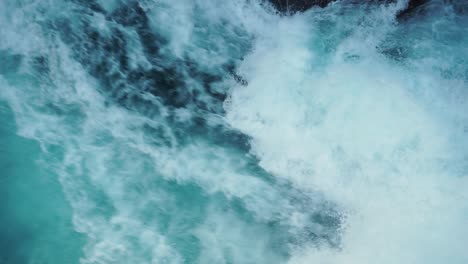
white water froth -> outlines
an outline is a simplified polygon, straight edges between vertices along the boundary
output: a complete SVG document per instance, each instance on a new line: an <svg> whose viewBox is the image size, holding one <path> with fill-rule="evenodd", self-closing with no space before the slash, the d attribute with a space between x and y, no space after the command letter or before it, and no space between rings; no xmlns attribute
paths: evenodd
<svg viewBox="0 0 468 264"><path fill-rule="evenodd" d="M399 6L390 6L367 13L362 24L346 24L353 20L344 18L338 7L322 12L314 11L284 19L267 33L265 38L257 42L252 53L245 60L240 71L249 81L249 87L234 87L226 104L227 119L231 125L252 137L252 152L259 157L261 166L278 177L287 178L299 188L318 190L345 209L340 249L316 246L300 251L290 259L292 263L466 263L468 259L466 249L468 233L467 156L467 135L460 124L466 121L468 111L466 81L446 80L435 68L425 67L428 62L423 59L411 61L416 69L391 61L378 52L378 44L397 29L393 16ZM335 23L344 23L337 31L352 27L354 31L337 45L326 64L317 69L314 65L322 55L313 46L319 31L318 25L325 15L332 16ZM466 53L462 50L460 55L466 57ZM412 91L419 91L417 97Z"/></svg>

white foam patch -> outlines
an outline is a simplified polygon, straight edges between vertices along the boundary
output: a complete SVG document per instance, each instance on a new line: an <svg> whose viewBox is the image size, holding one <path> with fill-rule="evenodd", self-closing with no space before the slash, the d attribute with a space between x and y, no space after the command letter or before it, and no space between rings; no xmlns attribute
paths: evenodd
<svg viewBox="0 0 468 264"><path fill-rule="evenodd" d="M464 82L447 82L436 71L413 71L401 64L394 64L377 51L377 46L395 27L388 13L395 12L395 6L389 9L378 9L367 15L366 21L375 21L371 24L349 25L356 29L339 43L325 64L319 68L312 66L322 56L313 45L313 39L320 29L317 23L323 14L314 12L285 19L277 26L272 28L264 41L258 41L252 53L246 58L241 70L247 77L248 87L234 87L226 104L227 118L231 125L252 137L252 152L259 157L261 166L278 177L288 178L299 188L319 190L327 197L345 208L340 248L316 247L297 251L290 263L439 263L443 262L466 263L468 255L464 249L467 235L468 197L465 191L468 186L467 172L459 169L466 166L466 150L459 150L458 143L466 147L467 135L459 130L459 122L466 119L466 100L453 106L446 96L433 97L447 92L443 86L451 83L455 92L466 88ZM418 98L412 94L414 90L429 90L431 95ZM443 117L432 110L435 104L444 112ZM334 17L340 24L346 18Z"/></svg>

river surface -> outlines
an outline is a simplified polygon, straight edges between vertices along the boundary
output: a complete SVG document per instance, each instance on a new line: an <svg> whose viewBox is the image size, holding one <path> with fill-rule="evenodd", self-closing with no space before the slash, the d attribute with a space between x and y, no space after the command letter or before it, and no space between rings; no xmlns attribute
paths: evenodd
<svg viewBox="0 0 468 264"><path fill-rule="evenodd" d="M252 0L1 0L0 5L0 264L99 264L193 263L392 264L468 264L468 2L433 0L396 19L407 1L340 1L291 15L278 14L268 3Z"/></svg>

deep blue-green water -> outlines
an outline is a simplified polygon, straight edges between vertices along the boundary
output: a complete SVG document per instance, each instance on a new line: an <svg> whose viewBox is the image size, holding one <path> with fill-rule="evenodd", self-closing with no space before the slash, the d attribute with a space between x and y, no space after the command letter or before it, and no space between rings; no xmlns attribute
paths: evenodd
<svg viewBox="0 0 468 264"><path fill-rule="evenodd" d="M135 1L113 0L0 0L0 264L217 263L318 263L323 264L468 263L468 1L432 0L401 17L408 1L337 1L324 8L314 8L302 13L281 15L265 2L252 0L145 0Z"/></svg>

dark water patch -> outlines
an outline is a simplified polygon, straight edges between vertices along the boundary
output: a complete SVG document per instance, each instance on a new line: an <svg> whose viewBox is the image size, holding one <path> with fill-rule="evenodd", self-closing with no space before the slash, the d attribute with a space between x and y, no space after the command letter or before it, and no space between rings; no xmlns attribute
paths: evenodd
<svg viewBox="0 0 468 264"><path fill-rule="evenodd" d="M430 1L428 0L409 0L406 8L398 12L396 16L398 18L396 19L402 20L406 19L412 16L418 15L418 13L422 12L422 6L428 3Z"/></svg>
<svg viewBox="0 0 468 264"><path fill-rule="evenodd" d="M223 106L228 87L221 82L231 78L241 85L248 85L247 81L241 76L236 73L235 58L230 62L221 65L216 72L211 72L204 69L196 62L191 59L170 58L160 53L160 49L168 45L168 41L151 28L148 16L137 1L130 1L119 6L111 13L105 14L105 23L108 33L98 28L93 22L93 17L97 14L83 14L79 12L57 19L52 23L53 29L57 31L63 41L69 46L74 58L100 83L99 88L109 101L149 117L158 117L163 109L169 114L165 119L173 130L179 143L191 141L186 138L201 137L207 138L217 145L242 149L248 151L248 137L219 125L212 125L207 119L212 114L222 115L224 111ZM151 63L147 66L130 66L129 56L130 44L136 41L143 49L144 59ZM187 109L191 114L191 118L182 122L177 120L174 113L179 109ZM131 31L137 33L138 39L132 39ZM83 4L84 8L89 8L87 4ZM152 96L156 100L147 100ZM44 71L37 69L37 71L48 74Z"/></svg>
<svg viewBox="0 0 468 264"><path fill-rule="evenodd" d="M93 12L105 14L106 12L104 8L95 0L71 0L71 2L75 3L79 6L83 7L85 9L83 10L89 9L89 11L87 12L91 13Z"/></svg>
<svg viewBox="0 0 468 264"><path fill-rule="evenodd" d="M17 72L21 65L24 57L18 54L11 54L9 51L5 50L0 50L0 58L2 59L2 63L0 65L0 75L5 75Z"/></svg>
<svg viewBox="0 0 468 264"><path fill-rule="evenodd" d="M271 4L281 13L286 14L293 14L297 12L303 12L313 7L319 7L323 8L325 7L330 3L334 1L335 0L270 0Z"/></svg>

